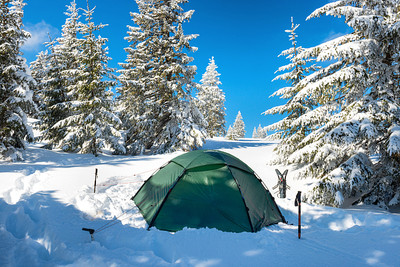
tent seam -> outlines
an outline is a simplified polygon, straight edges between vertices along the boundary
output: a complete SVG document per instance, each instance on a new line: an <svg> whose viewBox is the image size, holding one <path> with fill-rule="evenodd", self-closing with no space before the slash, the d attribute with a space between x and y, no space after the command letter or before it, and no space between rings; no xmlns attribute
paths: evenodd
<svg viewBox="0 0 400 267"><path fill-rule="evenodd" d="M170 194L176 185L184 175L187 171L187 169L184 169L183 171L172 186L169 190L165 197L164 198L159 208L158 208L147 229L148 231L153 225L154 227L154 223L162 208L164 204L168 198ZM174 163L176 163L175 161Z"/></svg>
<svg viewBox="0 0 400 267"><path fill-rule="evenodd" d="M131 200L134 201L134 199L136 196L147 182L160 170L162 169L170 163L172 161L168 161L168 162L164 164L151 174L149 178L144 181L140 188L138 190L132 198L131 196ZM137 206L139 205L136 205L139 209L141 209Z"/></svg>
<svg viewBox="0 0 400 267"><path fill-rule="evenodd" d="M258 179L260 183L266 192L270 194L273 201L275 205L276 210L280 213L279 214L281 217L283 221L283 222L287 224L288 223L279 208L276 202L275 203L275 199L263 181L258 175L255 171L254 174L254 176Z"/></svg>
<svg viewBox="0 0 400 267"><path fill-rule="evenodd" d="M197 156L197 157L193 159L187 164L185 165L190 166L190 164L191 164L201 156ZM173 160L175 159L172 159L171 161L172 162L173 162L178 165L182 167L183 168L185 169L183 170L187 170L187 167L185 167Z"/></svg>
<svg viewBox="0 0 400 267"><path fill-rule="evenodd" d="M245 207L247 216L249 221L250 227L252 232L255 232L253 227L249 213L249 209L247 205L242 192L240 188L239 184L237 180L234 176L230 168L230 165L226 164L226 165L234 180L241 196L243 202ZM237 168L241 170L243 169Z"/></svg>

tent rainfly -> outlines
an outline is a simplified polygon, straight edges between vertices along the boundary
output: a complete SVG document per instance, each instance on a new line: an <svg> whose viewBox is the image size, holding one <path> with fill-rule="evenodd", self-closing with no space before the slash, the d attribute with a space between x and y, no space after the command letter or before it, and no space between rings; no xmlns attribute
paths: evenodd
<svg viewBox="0 0 400 267"><path fill-rule="evenodd" d="M227 153L214 150L197 150L180 155L163 166L146 181L132 199L148 224L148 229L154 226L159 229L173 232L188 228L214 228L228 232L257 232L263 227L285 221L271 194L264 186L261 180L250 167L237 158Z"/></svg>

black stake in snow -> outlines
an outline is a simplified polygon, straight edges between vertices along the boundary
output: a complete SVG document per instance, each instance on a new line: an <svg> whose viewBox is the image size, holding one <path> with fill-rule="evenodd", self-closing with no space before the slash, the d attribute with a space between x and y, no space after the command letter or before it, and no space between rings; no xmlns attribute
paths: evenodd
<svg viewBox="0 0 400 267"><path fill-rule="evenodd" d="M286 190L289 189L290 191L290 186L287 185L286 179L288 172L288 170L285 170L283 174L277 169L275 169L276 173L278 177L278 183L273 187L272 188L273 190L277 188L279 185L279 197L282 198L286 198Z"/></svg>
<svg viewBox="0 0 400 267"><path fill-rule="evenodd" d="M96 193L96 186L98 171L97 167L95 170L95 174L94 187L94 193Z"/></svg>
<svg viewBox="0 0 400 267"><path fill-rule="evenodd" d="M93 235L95 231L94 229L86 228L82 228L83 232L84 231L90 232L89 233L91 237L91 241L94 241L94 236Z"/></svg>
<svg viewBox="0 0 400 267"><path fill-rule="evenodd" d="M298 206L298 237L300 240L301 236L301 191L298 191L298 192L295 199L295 206Z"/></svg>

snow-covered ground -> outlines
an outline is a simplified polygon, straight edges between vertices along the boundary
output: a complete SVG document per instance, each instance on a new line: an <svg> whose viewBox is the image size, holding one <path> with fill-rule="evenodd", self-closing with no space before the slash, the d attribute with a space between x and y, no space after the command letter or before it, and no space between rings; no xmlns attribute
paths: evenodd
<svg viewBox="0 0 400 267"><path fill-rule="evenodd" d="M211 229L185 229L176 233L160 231L154 228L147 232L145 222L130 199L146 179L160 166L182 152L172 154L134 157L102 155L97 158L91 155L79 155L40 149L38 145L30 145L26 152L26 161L14 163L0 162L0 266L194 266L202 267L215 266L400 266L400 215L369 207L361 206L350 209L342 209L302 204L302 239L297 238L297 209L294 205L294 197L298 190L306 190L312 181L292 180L293 171L289 170L288 183L291 187L287 199L280 199L274 194L276 201L289 224L281 224L268 227L257 233L229 233ZM207 140L206 149L219 149L232 154L241 159L256 171L270 189L278 182L274 169L284 170L283 166L270 166L266 164L273 155L274 143L249 139L234 142L221 139ZM94 234L95 241L91 241L88 233L81 230L82 227L105 229ZM97 193L93 193L93 182L96 167L98 171Z"/></svg>

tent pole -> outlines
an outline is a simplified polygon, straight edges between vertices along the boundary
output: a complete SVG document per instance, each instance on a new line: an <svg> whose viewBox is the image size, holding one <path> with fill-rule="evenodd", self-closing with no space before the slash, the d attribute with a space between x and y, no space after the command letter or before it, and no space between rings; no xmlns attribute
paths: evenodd
<svg viewBox="0 0 400 267"><path fill-rule="evenodd" d="M179 181L185 174L187 170L185 168L182 173L177 179L174 184L173 184L164 198L160 206L153 217L147 229L148 230L153 226L156 219L162 208L164 204L168 198L171 192L175 186Z"/></svg>

